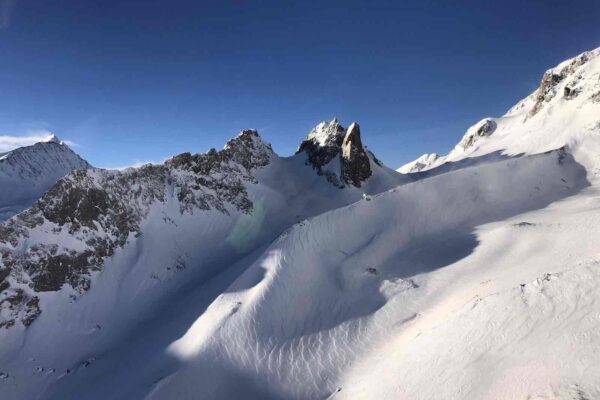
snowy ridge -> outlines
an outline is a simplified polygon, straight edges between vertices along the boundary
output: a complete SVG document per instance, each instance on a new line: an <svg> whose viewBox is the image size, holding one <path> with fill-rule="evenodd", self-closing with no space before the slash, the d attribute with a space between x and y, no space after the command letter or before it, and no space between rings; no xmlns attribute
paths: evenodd
<svg viewBox="0 0 600 400"><path fill-rule="evenodd" d="M141 242L153 239L155 229L159 231L157 241L168 230L177 243L171 253L159 245L141 255L151 261L146 268L152 280L160 282L166 279L176 287L183 282L172 277L188 265L195 265L194 279L202 280L276 236L294 221L359 199L363 192L355 189L340 190L305 166L305 153L286 159L278 158L255 130L247 130L228 142L222 151L211 150L205 154L184 153L167 160L164 165L152 165L120 171L92 169L76 171L58 182L31 208L0 226L0 273L2 289L0 303L1 327L10 328L31 325L49 305L62 297L71 303L93 288L93 280L108 264L117 263L124 273L128 272L129 255L118 256L140 246ZM363 189L373 194L390 188L404 181L400 175L380 165L376 165L372 175L363 184ZM206 249L189 238L207 234L206 228L212 233L205 239ZM160 291L148 296L160 298ZM205 254L210 247L212 256ZM146 284L143 280L132 285ZM134 291L150 289L137 287Z"/></svg>
<svg viewBox="0 0 600 400"><path fill-rule="evenodd" d="M421 156L415 160L404 165L397 169L397 171L404 174L423 171L429 169L432 164L436 162L439 157L438 153L426 153Z"/></svg>
<svg viewBox="0 0 600 400"><path fill-rule="evenodd" d="M416 171L410 172L418 172L434 168L441 165L496 152L507 155L532 154L547 151L579 142L590 135L597 135L600 131L600 122L597 117L600 113L600 48L580 54L545 72L538 89L513 107L503 116L498 118L486 118L469 128L457 146L446 156L440 157Z"/></svg>
<svg viewBox="0 0 600 400"><path fill-rule="evenodd" d="M46 142L37 143L31 146L22 147L0 155L0 185L3 189L0 193L0 221L7 219L13 215L31 206L47 190L61 178L73 170L90 168L90 165L53 134Z"/></svg>
<svg viewBox="0 0 600 400"><path fill-rule="evenodd" d="M65 283L80 294L90 289L91 275L102 269L105 259L127 244L131 235L142 235L141 225L155 203L165 203L168 196L177 198L181 214L214 209L226 215L234 211L249 213L253 207L243 182L257 183L250 170L269 164L273 154L269 145L261 141L255 131L245 131L229 142L221 152L212 150L205 155L180 154L159 166L148 165L141 168L123 171L103 170L79 170L59 181L30 209L0 226L0 251L2 255L3 295L0 326L11 327L19 321L26 325L31 324L41 311L38 293L59 291Z"/></svg>

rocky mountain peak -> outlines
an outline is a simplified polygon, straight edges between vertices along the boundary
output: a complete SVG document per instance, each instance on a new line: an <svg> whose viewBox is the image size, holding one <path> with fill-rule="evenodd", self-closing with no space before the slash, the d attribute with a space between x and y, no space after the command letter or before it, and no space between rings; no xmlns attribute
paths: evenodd
<svg viewBox="0 0 600 400"><path fill-rule="evenodd" d="M224 157L232 160L242 165L248 170L258 167L266 166L275 154L270 144L262 140L257 130L251 129L241 131L235 138L228 141L224 147L222 153Z"/></svg>
<svg viewBox="0 0 600 400"><path fill-rule="evenodd" d="M317 146L326 147L339 147L345 134L345 130L338 122L337 118L333 118L330 122L321 122L309 132L306 139L302 142L298 150L299 153L302 149L302 147L307 141Z"/></svg>
<svg viewBox="0 0 600 400"><path fill-rule="evenodd" d="M300 144L296 154L305 153L307 157L306 164L312 166L319 175L323 175L336 186L342 188L349 184L360 188L360 183L371 175L369 156L362 144L359 125L355 122L346 130L335 118L328 122L321 122L308 134L306 139Z"/></svg>

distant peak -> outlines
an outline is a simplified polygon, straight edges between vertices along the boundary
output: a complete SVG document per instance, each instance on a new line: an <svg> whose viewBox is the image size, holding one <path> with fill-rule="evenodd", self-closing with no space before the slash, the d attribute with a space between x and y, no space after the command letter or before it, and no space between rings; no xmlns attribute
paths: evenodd
<svg viewBox="0 0 600 400"><path fill-rule="evenodd" d="M275 155L270 144L263 140L256 129L245 129L239 133L236 137L228 141L224 147L224 152L235 158L250 169L252 163L247 160L243 160L239 157L254 158L261 159L257 165L267 165L271 157Z"/></svg>
<svg viewBox="0 0 600 400"><path fill-rule="evenodd" d="M58 137L54 134L51 134L45 142L48 143L56 143L60 144L62 143Z"/></svg>
<svg viewBox="0 0 600 400"><path fill-rule="evenodd" d="M244 129L237 135L240 136L248 136L260 138L260 136L257 130L255 129Z"/></svg>
<svg viewBox="0 0 600 400"><path fill-rule="evenodd" d="M441 157L436 153L426 153L421 156L415 160L404 165L397 169L397 171L404 174L424 171L431 168Z"/></svg>
<svg viewBox="0 0 600 400"><path fill-rule="evenodd" d="M265 143L261 137L256 129L244 129L235 137L231 139L226 143L225 148L229 146L234 146L237 144L252 144L252 143L256 144Z"/></svg>

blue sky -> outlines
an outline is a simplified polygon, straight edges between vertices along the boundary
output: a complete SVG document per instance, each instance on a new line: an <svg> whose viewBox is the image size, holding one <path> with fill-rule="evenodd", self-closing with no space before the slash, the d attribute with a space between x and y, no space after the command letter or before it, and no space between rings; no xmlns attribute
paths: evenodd
<svg viewBox="0 0 600 400"><path fill-rule="evenodd" d="M349 1L178 1L0 0L0 135L34 135L50 131L77 144L74 149L96 166L115 167L143 161L157 161L184 151L203 152L212 147L218 148L243 128L256 128L280 155L291 155L304 135L319 122L336 116L346 125L355 120L361 124L364 142L389 166L396 167L425 152L448 152L469 126L485 116L497 116L536 88L543 72L564 59L600 45L600 1Z"/></svg>

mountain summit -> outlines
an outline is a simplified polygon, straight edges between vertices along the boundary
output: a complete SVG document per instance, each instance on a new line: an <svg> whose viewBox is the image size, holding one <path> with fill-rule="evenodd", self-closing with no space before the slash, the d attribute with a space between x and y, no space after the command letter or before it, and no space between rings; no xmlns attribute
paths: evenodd
<svg viewBox="0 0 600 400"><path fill-rule="evenodd" d="M338 122L336 118L329 122L322 122L315 127L300 145L296 153L305 153L308 157L307 164L312 166L319 175L324 175L333 184L341 188L347 185L351 185L355 187L361 187L362 183L371 176L371 158L376 164L382 165L373 155L369 154L362 144L359 125L353 122L348 129L343 128Z"/></svg>
<svg viewBox="0 0 600 400"><path fill-rule="evenodd" d="M37 143L33 145L18 148L3 154L0 158L0 201L0 222L29 207L47 190L61 178L73 170L90 168L90 164L74 152L64 143L60 141L56 135L51 135L46 141Z"/></svg>

